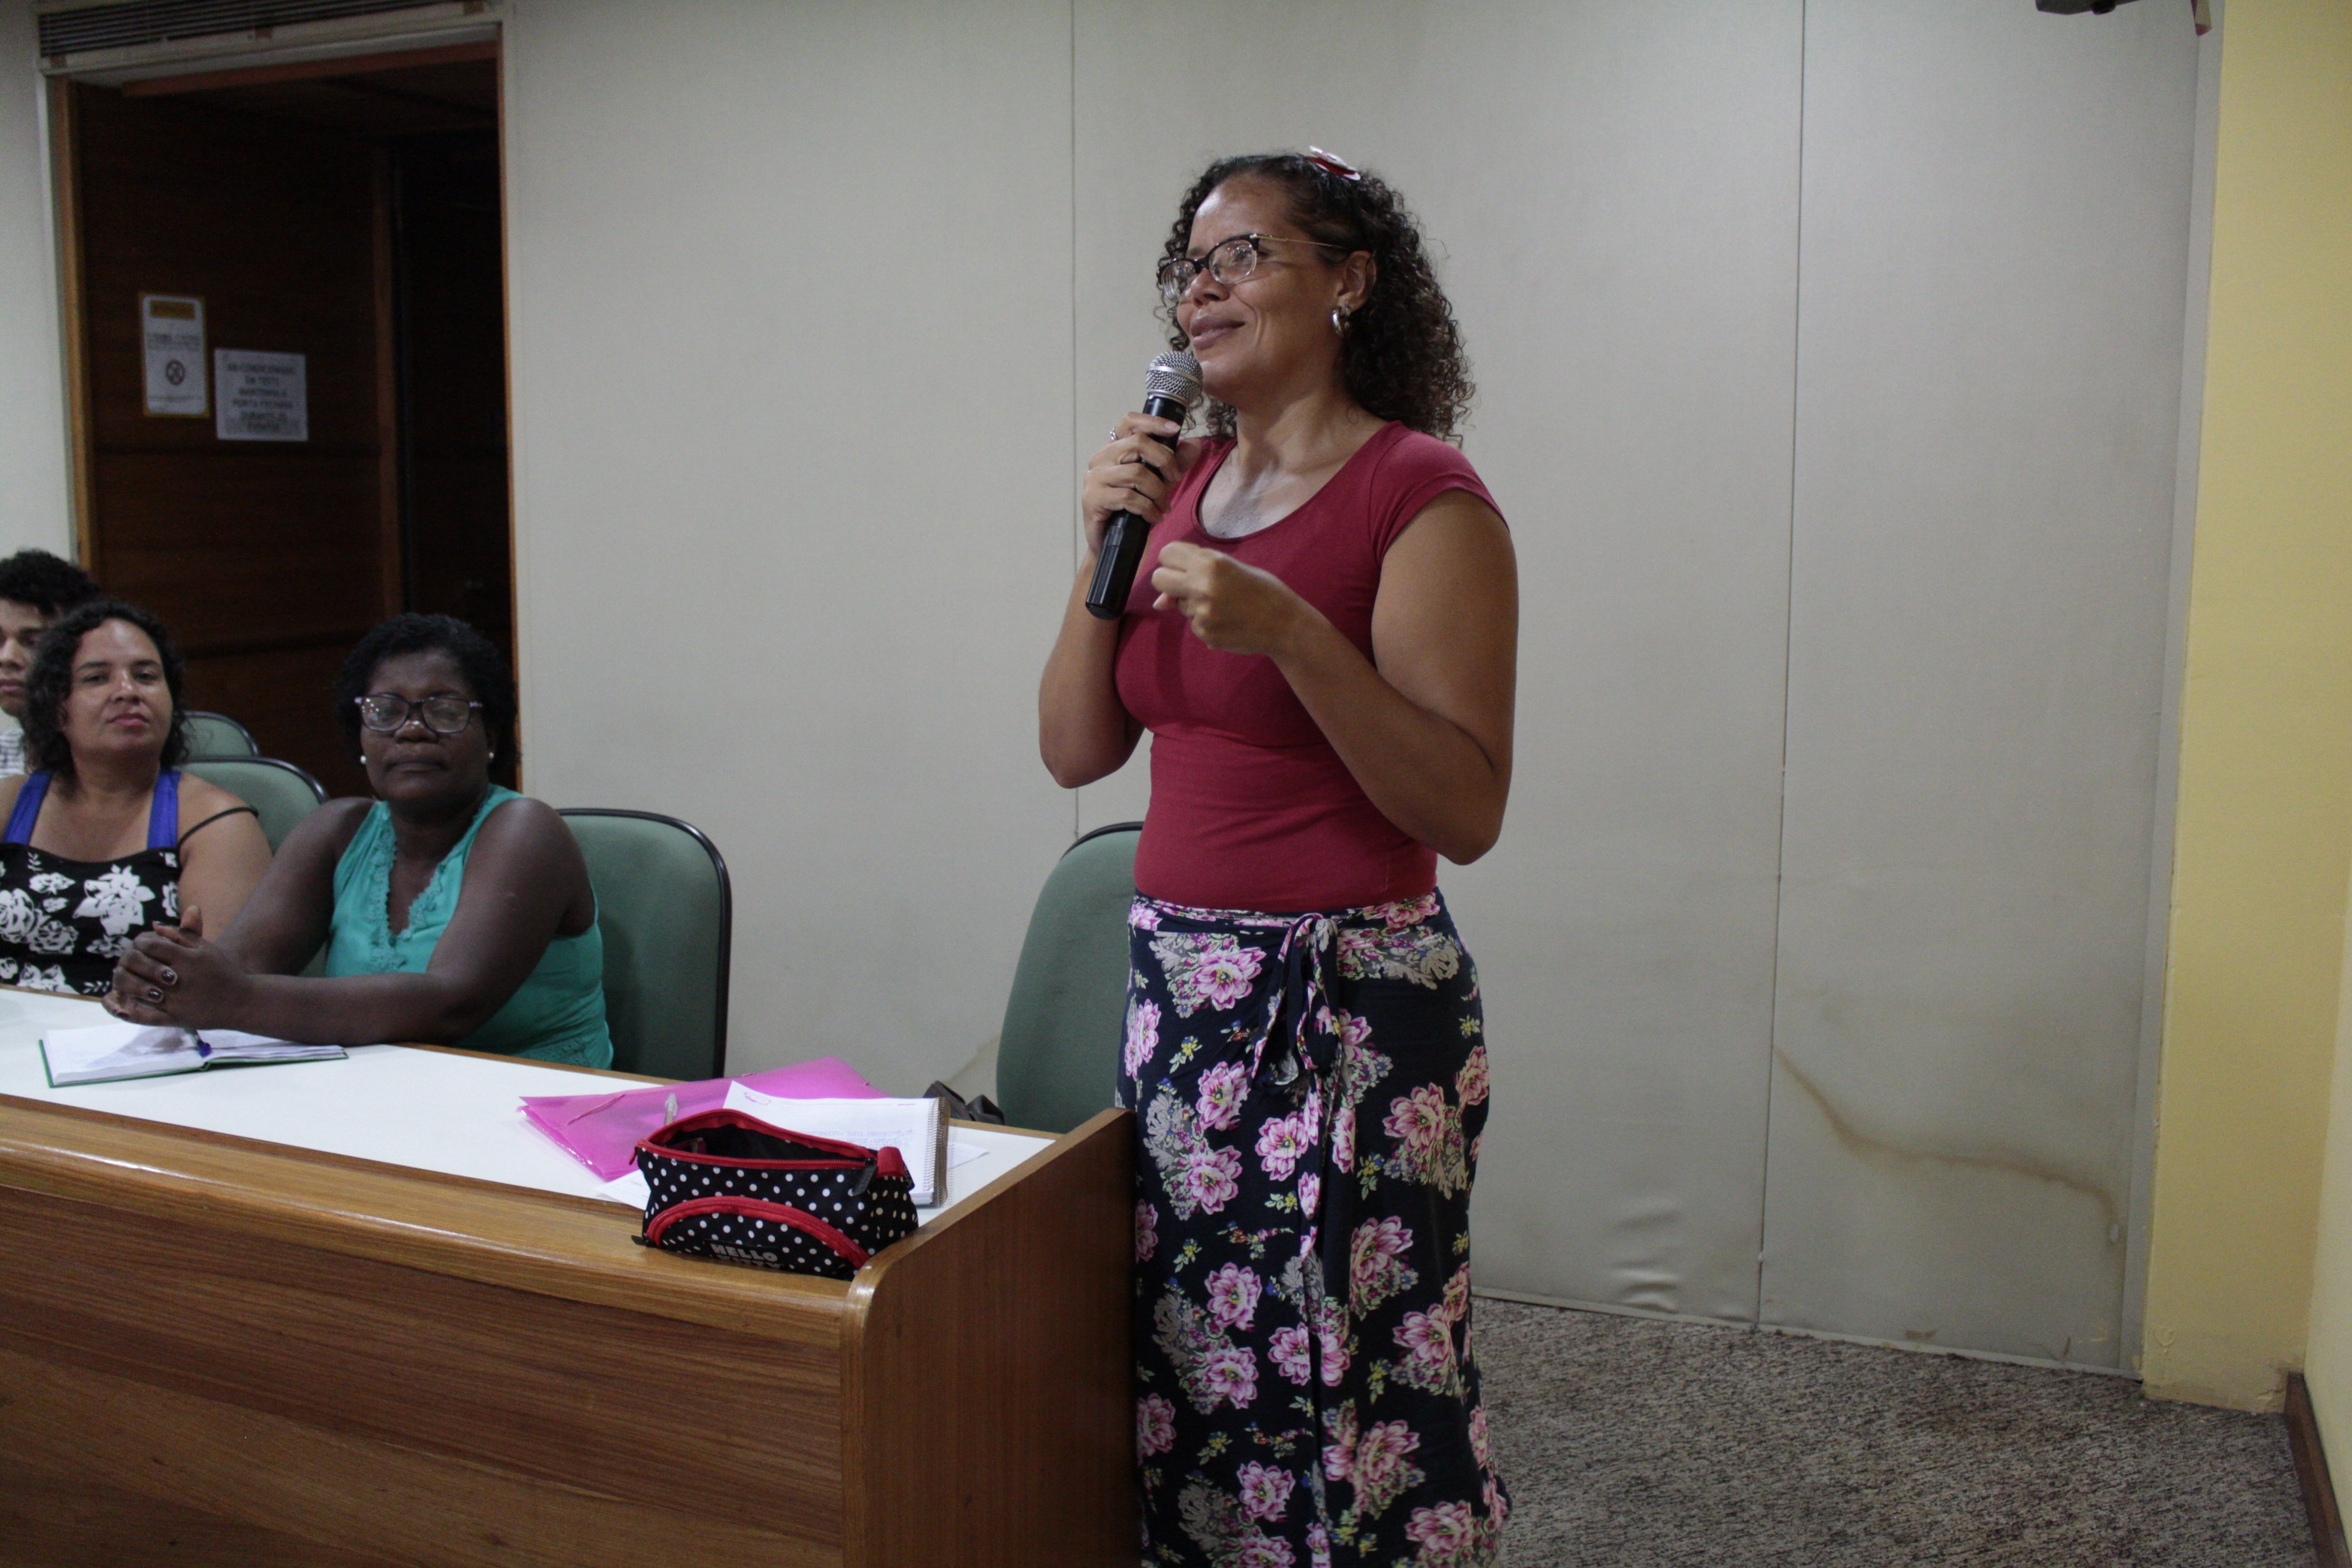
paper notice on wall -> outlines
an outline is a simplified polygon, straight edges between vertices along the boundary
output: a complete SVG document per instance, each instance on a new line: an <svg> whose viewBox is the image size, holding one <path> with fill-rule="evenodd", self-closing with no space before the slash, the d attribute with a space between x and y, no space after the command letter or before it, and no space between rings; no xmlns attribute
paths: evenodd
<svg viewBox="0 0 2352 1568"><path fill-rule="evenodd" d="M216 436L223 440L307 441L306 355L220 349L214 352L214 378L215 383Z"/></svg>
<svg viewBox="0 0 2352 1568"><path fill-rule="evenodd" d="M150 416L202 416L208 412L204 301L199 298L142 294L139 298L144 363L144 407Z"/></svg>

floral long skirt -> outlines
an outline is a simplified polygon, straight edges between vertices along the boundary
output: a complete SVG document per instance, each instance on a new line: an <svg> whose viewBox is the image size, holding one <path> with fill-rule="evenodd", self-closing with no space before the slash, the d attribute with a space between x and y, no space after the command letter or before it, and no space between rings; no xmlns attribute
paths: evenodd
<svg viewBox="0 0 2352 1568"><path fill-rule="evenodd" d="M1247 1568L1476 1567L1493 1563L1508 1500L1493 1469L1470 1337L1469 1195L1487 1102L1487 1066L1475 971L1439 897L1435 895L1331 914L1278 915L1192 909L1139 897L1133 906L1122 1101L1139 1113L1136 1299L1138 1444L1145 1524L1144 1563Z"/></svg>

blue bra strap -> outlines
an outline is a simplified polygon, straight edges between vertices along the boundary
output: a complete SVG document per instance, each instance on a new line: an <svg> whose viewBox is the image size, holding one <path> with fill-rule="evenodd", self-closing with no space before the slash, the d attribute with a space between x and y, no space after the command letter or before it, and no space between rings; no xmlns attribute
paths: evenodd
<svg viewBox="0 0 2352 1568"><path fill-rule="evenodd" d="M46 771L37 771L28 774L20 789L4 835L0 833L0 843L28 843L52 776Z"/></svg>
<svg viewBox="0 0 2352 1568"><path fill-rule="evenodd" d="M174 849L177 844L179 771L161 773L152 799L147 848ZM22 785L0 843L28 843L50 783L51 773L44 771L30 773Z"/></svg>
<svg viewBox="0 0 2352 1568"><path fill-rule="evenodd" d="M175 849L178 843L178 788L182 773L176 769L160 773L152 799L148 844L148 849Z"/></svg>

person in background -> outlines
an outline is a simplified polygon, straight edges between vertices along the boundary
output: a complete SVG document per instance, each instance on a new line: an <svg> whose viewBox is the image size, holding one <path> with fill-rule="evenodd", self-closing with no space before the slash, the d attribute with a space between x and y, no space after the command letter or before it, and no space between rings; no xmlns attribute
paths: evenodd
<svg viewBox="0 0 2352 1568"><path fill-rule="evenodd" d="M1471 1338L1469 1200L1489 1095L1476 975L1435 887L1436 859L1475 860L1498 837L1510 778L1517 616L1514 552L1491 497L1449 437L1471 392L1457 331L1411 216L1386 184L1312 149L1213 163L1181 201L1157 275L1175 342L1195 354L1210 402L1209 440L1182 441L1172 422L1129 414L1086 471L1081 509L1089 556L1118 509L1154 522L1139 584L1118 620L1096 621L1083 603L1096 563L1081 566L1040 689L1041 753L1056 782L1073 788L1109 774L1152 732L1151 791L1138 850L1121 1100L1137 1112L1136 1426L1150 1564L1491 1564L1509 1503L1494 1468Z"/></svg>
<svg viewBox="0 0 2352 1568"><path fill-rule="evenodd" d="M26 709L26 681L40 636L61 615L99 596L99 587L80 568L46 551L26 548L0 561L0 710L22 726ZM0 776L25 773L25 739L21 728L0 733Z"/></svg>
<svg viewBox="0 0 2352 1568"><path fill-rule="evenodd" d="M106 1005L119 1016L141 1023L229 1027L295 1041L326 1043L424 1042L600 1068L613 1059L603 997L603 948L586 864L563 819L547 805L490 783L489 764L512 734L517 696L502 658L473 626L444 616L399 615L373 629L349 655L338 682L335 709L376 796L330 801L293 829L237 921L156 929L124 954ZM324 978L298 973L324 943Z"/></svg>
<svg viewBox="0 0 2352 1568"><path fill-rule="evenodd" d="M207 912L224 921L240 910L268 864L270 851L252 808L227 791L177 769L185 755L182 660L165 626L146 611L99 599L68 612L44 634L25 682L26 753L35 771L0 783L0 983L90 995L108 992L118 959L152 925Z"/></svg>

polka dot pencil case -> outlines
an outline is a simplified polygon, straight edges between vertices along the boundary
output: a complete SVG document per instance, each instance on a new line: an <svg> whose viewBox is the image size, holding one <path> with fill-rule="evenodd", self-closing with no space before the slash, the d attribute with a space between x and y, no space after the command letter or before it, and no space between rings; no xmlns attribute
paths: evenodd
<svg viewBox="0 0 2352 1568"><path fill-rule="evenodd" d="M848 1279L872 1256L918 1228L910 1176L898 1149L870 1150L855 1144L792 1132L740 1111L718 1108L672 1121L636 1144L635 1159L649 1185L640 1245L774 1269Z"/></svg>

